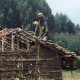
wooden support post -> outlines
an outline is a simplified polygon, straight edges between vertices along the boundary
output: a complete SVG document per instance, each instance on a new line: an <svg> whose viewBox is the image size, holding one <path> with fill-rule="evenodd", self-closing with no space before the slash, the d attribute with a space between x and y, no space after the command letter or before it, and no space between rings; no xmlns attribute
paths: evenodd
<svg viewBox="0 0 80 80"><path fill-rule="evenodd" d="M27 40L27 49L29 52L29 40Z"/></svg>
<svg viewBox="0 0 80 80"><path fill-rule="evenodd" d="M23 71L23 58L22 56L22 60L21 64L22 68L22 73Z"/></svg>
<svg viewBox="0 0 80 80"><path fill-rule="evenodd" d="M5 41L4 37L2 37L2 51L4 52L4 41ZM3 67L4 68L5 68L4 64ZM5 80L5 76L4 76L4 80ZM5 75L5 71L4 74ZM3 53L3 54L4 54L5 53Z"/></svg>
<svg viewBox="0 0 80 80"><path fill-rule="evenodd" d="M40 43L38 43L38 57L37 55L38 61L38 72L40 75L39 63L39 55ZM40 80L40 76L39 75L39 80Z"/></svg>
<svg viewBox="0 0 80 80"><path fill-rule="evenodd" d="M12 33L12 51L15 51L15 37Z"/></svg>
<svg viewBox="0 0 80 80"><path fill-rule="evenodd" d="M17 34L17 50L19 50L19 39Z"/></svg>
<svg viewBox="0 0 80 80"><path fill-rule="evenodd" d="M2 38L2 50L4 53L4 40L5 40L3 36Z"/></svg>
<svg viewBox="0 0 80 80"><path fill-rule="evenodd" d="M71 72L72 75L73 73L72 74L73 64L70 64Z"/></svg>

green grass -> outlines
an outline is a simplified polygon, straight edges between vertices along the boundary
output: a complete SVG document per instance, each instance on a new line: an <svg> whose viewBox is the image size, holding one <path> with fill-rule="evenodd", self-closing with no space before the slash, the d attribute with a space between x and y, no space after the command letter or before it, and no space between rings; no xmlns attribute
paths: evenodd
<svg viewBox="0 0 80 80"><path fill-rule="evenodd" d="M63 78L63 80L80 80L80 70L76 70L75 72L74 70L72 75L71 72L72 71L64 71L62 72Z"/></svg>
<svg viewBox="0 0 80 80"><path fill-rule="evenodd" d="M79 59L80 59L80 56L75 56Z"/></svg>

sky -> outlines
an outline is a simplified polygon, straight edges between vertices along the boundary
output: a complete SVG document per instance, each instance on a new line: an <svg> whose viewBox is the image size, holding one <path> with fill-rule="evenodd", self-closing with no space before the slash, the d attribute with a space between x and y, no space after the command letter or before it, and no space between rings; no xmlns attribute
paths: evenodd
<svg viewBox="0 0 80 80"><path fill-rule="evenodd" d="M53 13L54 17L57 12L60 13L65 14L70 18L68 19L72 19L71 20L75 25L78 24L80 25L80 0L46 0L46 1L51 9L52 11L52 15Z"/></svg>

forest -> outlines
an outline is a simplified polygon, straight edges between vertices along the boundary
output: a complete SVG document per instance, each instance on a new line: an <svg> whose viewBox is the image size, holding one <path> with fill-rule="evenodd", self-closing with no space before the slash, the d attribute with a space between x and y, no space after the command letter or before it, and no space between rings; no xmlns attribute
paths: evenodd
<svg viewBox="0 0 80 80"><path fill-rule="evenodd" d="M50 33L51 40L53 40L53 42L56 42L61 46L68 49L69 51L73 51L77 53L79 56L80 52L80 26L79 24L75 25L67 15L68 14L59 13L61 14L57 13L56 13L55 17L53 13L52 15L52 11L51 9L46 1L47 0L0 0L0 26L1 26L0 30L6 27L9 28L17 28L15 27L25 28L23 29L27 28L27 30L32 30L34 31L35 26L33 24L34 21L38 21L38 19L37 15L39 12L43 13L45 17L44 18L45 22L46 20L48 24L48 28Z"/></svg>

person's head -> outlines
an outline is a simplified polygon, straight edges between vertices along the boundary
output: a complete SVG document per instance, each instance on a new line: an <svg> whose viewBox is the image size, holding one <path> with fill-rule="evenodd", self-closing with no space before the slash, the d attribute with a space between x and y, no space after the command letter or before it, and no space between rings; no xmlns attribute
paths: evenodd
<svg viewBox="0 0 80 80"><path fill-rule="evenodd" d="M44 13L38 13L38 18L40 22L43 22L44 15L42 14Z"/></svg>

